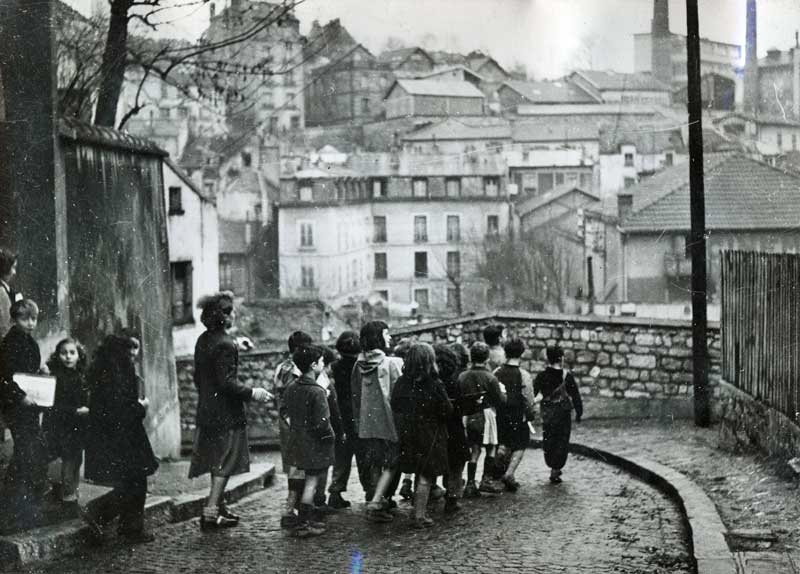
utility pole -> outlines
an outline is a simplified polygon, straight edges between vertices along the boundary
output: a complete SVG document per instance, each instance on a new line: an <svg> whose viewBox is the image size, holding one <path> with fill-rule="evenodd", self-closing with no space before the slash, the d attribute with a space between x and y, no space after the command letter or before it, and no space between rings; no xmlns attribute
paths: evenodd
<svg viewBox="0 0 800 574"><path fill-rule="evenodd" d="M710 396L708 382L707 313L707 278L705 224L703 149L700 53L698 9L698 0L686 0L687 16L687 60L690 174L691 252L692 267L691 280L692 306L692 344L694 407L694 419L697 426L704 427L710 424Z"/></svg>

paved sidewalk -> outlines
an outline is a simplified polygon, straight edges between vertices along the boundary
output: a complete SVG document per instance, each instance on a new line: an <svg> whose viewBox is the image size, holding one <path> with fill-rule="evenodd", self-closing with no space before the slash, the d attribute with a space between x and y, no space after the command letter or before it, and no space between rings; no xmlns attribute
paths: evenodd
<svg viewBox="0 0 800 574"><path fill-rule="evenodd" d="M718 428L699 429L689 421L658 422L646 420L590 421L575 426L572 442L601 449L626 458L648 459L682 473L703 490L713 502L728 533L728 545L735 555L739 572L800 573L800 483L781 463L754 453L735 453L719 448Z"/></svg>

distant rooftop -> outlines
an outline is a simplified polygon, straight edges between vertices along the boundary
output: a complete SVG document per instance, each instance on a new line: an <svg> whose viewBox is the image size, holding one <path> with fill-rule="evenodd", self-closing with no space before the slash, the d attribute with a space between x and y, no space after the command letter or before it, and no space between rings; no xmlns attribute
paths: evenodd
<svg viewBox="0 0 800 574"><path fill-rule="evenodd" d="M672 88L668 85L658 80L650 74L642 73L623 73L612 71L578 70L572 74L582 77L589 82L597 89L601 91L621 91L628 90L670 92Z"/></svg>
<svg viewBox="0 0 800 574"><path fill-rule="evenodd" d="M412 95L421 95L447 97L484 98L484 94L476 87L472 83L464 81L443 81L424 79L398 79L395 83L408 93ZM390 92L395 88L391 87Z"/></svg>
<svg viewBox="0 0 800 574"><path fill-rule="evenodd" d="M570 82L564 81L529 81L509 80L503 84L516 92L532 103L542 104L557 103L597 103L597 101L590 95Z"/></svg>

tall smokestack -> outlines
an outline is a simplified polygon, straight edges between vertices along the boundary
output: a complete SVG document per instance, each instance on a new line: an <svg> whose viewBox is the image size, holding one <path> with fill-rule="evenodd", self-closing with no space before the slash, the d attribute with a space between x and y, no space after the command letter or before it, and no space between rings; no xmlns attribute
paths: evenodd
<svg viewBox="0 0 800 574"><path fill-rule="evenodd" d="M654 77L668 85L672 84L672 41L669 29L669 15L668 0L654 0L653 9L653 18L651 22L651 69Z"/></svg>
<svg viewBox="0 0 800 574"><path fill-rule="evenodd" d="M757 33L756 0L747 0L746 9L746 34L745 57L744 83L743 104L745 112L750 113L757 114L760 100L759 87L757 48Z"/></svg>

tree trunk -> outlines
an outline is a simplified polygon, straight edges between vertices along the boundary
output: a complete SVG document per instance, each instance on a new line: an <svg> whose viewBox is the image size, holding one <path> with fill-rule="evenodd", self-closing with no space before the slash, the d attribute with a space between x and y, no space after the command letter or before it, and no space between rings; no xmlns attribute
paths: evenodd
<svg viewBox="0 0 800 574"><path fill-rule="evenodd" d="M115 128L117 109L125 74L127 57L128 23L128 13L133 0L112 0L108 34L101 65L101 82L98 95L94 124Z"/></svg>

